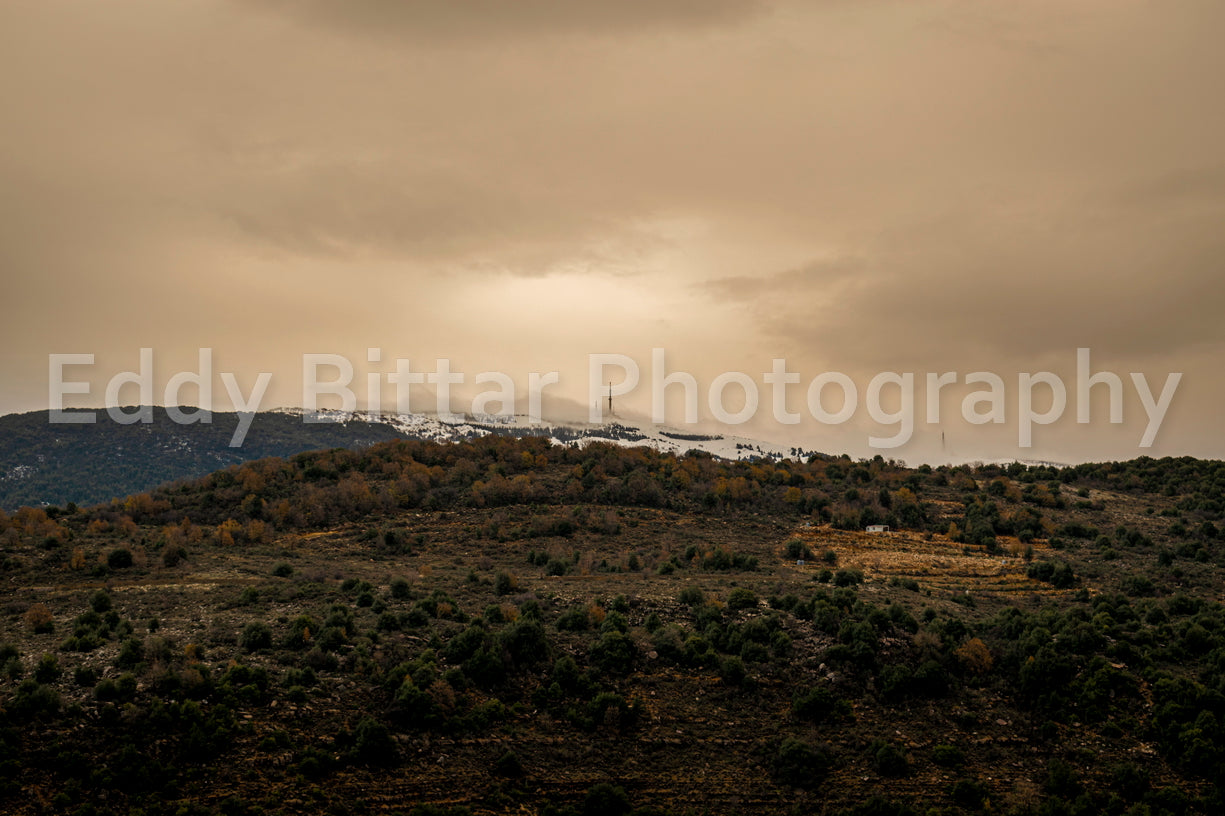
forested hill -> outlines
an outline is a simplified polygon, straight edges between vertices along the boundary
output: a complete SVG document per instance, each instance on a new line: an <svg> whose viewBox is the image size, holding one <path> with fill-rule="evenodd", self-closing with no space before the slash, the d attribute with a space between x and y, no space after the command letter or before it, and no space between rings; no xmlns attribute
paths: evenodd
<svg viewBox="0 0 1225 816"><path fill-rule="evenodd" d="M281 413L258 413L240 447L229 447L240 417L235 413L212 413L212 423L176 424L160 406L155 408L153 423L122 424L111 421L103 411L95 424L51 424L46 410L0 417L0 508L11 510L21 506L63 505L72 502L82 506L132 494L172 480L200 476L229 465L272 456L286 456L308 450L339 447L354 448L405 436L390 425L366 422L306 424L300 416Z"/></svg>
<svg viewBox="0 0 1225 816"><path fill-rule="evenodd" d="M214 816L335 813L422 816L671 816L727 813L862 816L937 814L1212 816L1225 812L1225 610L1221 598L1224 462L1144 459L1060 469L1019 465L909 469L888 461L825 457L750 462L593 442L580 446L490 435L459 444L402 440L253 461L88 508L45 507L0 514L0 569L7 591L0 613L0 812Z"/></svg>

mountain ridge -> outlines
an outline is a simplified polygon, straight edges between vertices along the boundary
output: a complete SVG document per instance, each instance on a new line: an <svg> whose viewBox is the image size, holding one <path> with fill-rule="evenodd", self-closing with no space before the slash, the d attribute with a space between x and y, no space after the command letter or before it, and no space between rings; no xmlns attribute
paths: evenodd
<svg viewBox="0 0 1225 816"><path fill-rule="evenodd" d="M727 460L813 456L815 452L737 436L687 432L665 426L647 426L616 417L602 424L530 422L522 415L477 417L334 411L307 412L299 408L279 408L244 416L234 412L210 412L210 422L176 423L163 406L152 406L153 422L124 424L103 419L93 423L51 423L49 410L0 416L0 509L11 510L21 506L90 505L140 492L177 479L198 477L227 466L272 456L285 456L325 448L360 448L395 438L440 442L462 441L490 434L543 437L559 444L584 445L594 440L624 445L646 445L662 452L681 454L693 448ZM230 445L248 416L251 424L240 446ZM69 409L66 413L84 413L93 409Z"/></svg>

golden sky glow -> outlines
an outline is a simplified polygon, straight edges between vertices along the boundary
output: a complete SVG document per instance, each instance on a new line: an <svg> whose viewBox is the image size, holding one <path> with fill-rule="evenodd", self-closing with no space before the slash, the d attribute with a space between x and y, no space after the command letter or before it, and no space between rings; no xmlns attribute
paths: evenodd
<svg viewBox="0 0 1225 816"><path fill-rule="evenodd" d="M158 383L195 365L197 348L214 348L217 370L274 375L264 406L300 404L302 353L343 353L363 371L369 346L432 368L437 356L469 374L498 369L525 383L528 371L560 371L556 397L585 406L589 353L626 353L646 367L655 346L706 387L725 370L761 376L779 356L807 382L827 369L845 372L863 388L876 372L995 371L1014 389L1019 372L1055 371L1072 385L1077 347L1092 348L1093 369L1119 372L1126 387L1123 425L1109 424L1103 394L1088 425L1075 423L1075 405L1019 452L1016 425L972 426L960 421L952 388L941 426L917 422L913 442L885 454L911 461L940 459L940 430L955 438L958 456L1047 458L1062 462L1178 453L1222 458L1225 273L1225 48L1225 6L1215 0L1043 2L932 0L625 0L621 2L392 0L0 2L0 250L5 316L0 328L0 413L47 408L49 353L94 353L93 397L68 404L99 405L108 376L135 367L142 346L155 349ZM829 451L871 456L864 413L845 426L778 427L766 410L747 431ZM1136 448L1146 422L1128 373L1145 372L1156 390L1170 371L1184 374L1154 447ZM647 384L625 400L625 411L650 412Z"/></svg>

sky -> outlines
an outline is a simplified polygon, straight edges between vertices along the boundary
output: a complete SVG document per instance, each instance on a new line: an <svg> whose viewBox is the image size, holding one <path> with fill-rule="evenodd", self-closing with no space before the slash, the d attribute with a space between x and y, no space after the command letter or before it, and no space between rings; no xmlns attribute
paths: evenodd
<svg viewBox="0 0 1225 816"><path fill-rule="evenodd" d="M332 381L341 369L305 366L306 354L349 360L356 405L367 406L367 375L379 379L383 408L394 408L396 359L429 374L441 359L464 376L445 408L468 411L484 371L511 379L516 410L526 410L531 373L557 373L542 397L545 417L589 417L593 382L618 382L617 415L689 428L684 384L669 386L653 407L652 381L677 372L692 374L698 425L830 452L922 462L1018 458L1066 463L1173 455L1225 458L1220 407L1225 396L1225 96L1224 4L1211 0L974 0L518 0L352 0L0 1L0 292L0 413L103 405L112 378L139 369L142 348L152 349L151 391L118 385L114 402L231 405L222 372L246 395L268 373L259 408L305 405L308 380ZM1077 349L1089 349L1089 374L1116 373L1120 423L1111 422L1111 384L1094 385L1081 418ZM211 349L211 394L165 388L179 372L198 372L200 349ZM986 385L965 380L973 371L997 375L999 403L977 401ZM408 386L413 410L436 408L438 387ZM928 376L953 372L932 414ZM596 367L597 355L638 367L633 389L624 366ZM62 354L93 355L93 362L53 367ZM776 359L795 384L771 384ZM318 407L340 407L342 396L324 393ZM54 393L57 380L89 392Z"/></svg>

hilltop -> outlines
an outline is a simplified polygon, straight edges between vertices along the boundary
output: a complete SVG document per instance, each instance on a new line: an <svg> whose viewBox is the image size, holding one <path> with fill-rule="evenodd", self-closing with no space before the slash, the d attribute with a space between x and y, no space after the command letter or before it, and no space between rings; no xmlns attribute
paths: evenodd
<svg viewBox="0 0 1225 816"><path fill-rule="evenodd" d="M1182 458L1064 467L905 468L892 462L829 457L735 462L597 442L576 446L490 435L457 444L400 440L245 463L89 508L29 508L0 518L6 605L0 628L0 796L11 813L630 813L1218 813L1222 806L1225 620L1220 594L1223 464Z"/></svg>

